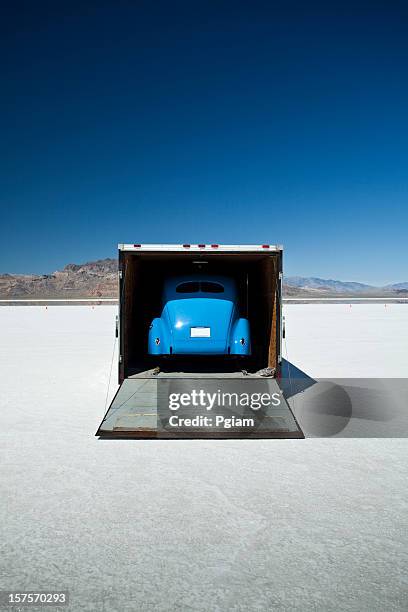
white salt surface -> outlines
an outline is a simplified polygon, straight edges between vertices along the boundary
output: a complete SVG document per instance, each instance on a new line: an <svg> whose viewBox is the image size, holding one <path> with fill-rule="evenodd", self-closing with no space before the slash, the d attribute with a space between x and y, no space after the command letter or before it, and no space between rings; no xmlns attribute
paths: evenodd
<svg viewBox="0 0 408 612"><path fill-rule="evenodd" d="M163 610L279 610L325 612L349 611L401 611L407 609L408 531L407 440L337 439L199 441L100 441L93 436L103 415L113 344L115 307L0 307L0 408L1 506L0 589L70 589L70 610L110 611ZM407 376L408 306L353 305L350 313L344 305L286 305L287 345L290 361L312 376Z"/></svg>
<svg viewBox="0 0 408 612"><path fill-rule="evenodd" d="M347 304L284 304L284 313L286 320L286 346L283 351L284 356L310 376L323 378L328 377L388 377L393 378L408 377L408 304Z"/></svg>

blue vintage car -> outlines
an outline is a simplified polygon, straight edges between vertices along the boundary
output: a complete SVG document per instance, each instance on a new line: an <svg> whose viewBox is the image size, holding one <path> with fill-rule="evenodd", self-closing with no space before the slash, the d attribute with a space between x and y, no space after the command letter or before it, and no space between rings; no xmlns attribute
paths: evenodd
<svg viewBox="0 0 408 612"><path fill-rule="evenodd" d="M251 355L249 321L239 316L237 289L235 281L228 277L195 274L167 279L164 284L161 316L153 320L150 326L148 341L148 353L154 355Z"/></svg>

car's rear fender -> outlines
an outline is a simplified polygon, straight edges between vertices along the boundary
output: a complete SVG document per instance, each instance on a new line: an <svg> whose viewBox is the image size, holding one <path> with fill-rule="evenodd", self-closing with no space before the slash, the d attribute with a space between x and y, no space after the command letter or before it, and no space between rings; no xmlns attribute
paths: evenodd
<svg viewBox="0 0 408 612"><path fill-rule="evenodd" d="M250 331L249 322L246 318L238 318L234 323L231 330L230 335L230 354L235 355L251 355Z"/></svg>
<svg viewBox="0 0 408 612"><path fill-rule="evenodd" d="M154 318L149 330L148 343L148 353L155 355L170 354L171 338L171 334L165 321L161 318Z"/></svg>

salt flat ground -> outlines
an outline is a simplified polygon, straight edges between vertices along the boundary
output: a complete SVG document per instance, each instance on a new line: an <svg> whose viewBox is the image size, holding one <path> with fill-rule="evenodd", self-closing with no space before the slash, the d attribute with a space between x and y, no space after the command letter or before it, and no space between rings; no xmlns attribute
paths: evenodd
<svg viewBox="0 0 408 612"><path fill-rule="evenodd" d="M406 439L319 439L293 440L171 441L98 440L93 435L103 415L113 347L115 307L0 307L0 454L1 458L0 553L1 589L70 589L70 610L114 611L159 610L196 610L385 611L408 610L408 512L407 473L408 445ZM305 305L286 305L287 358L310 376L408 376L408 305Z"/></svg>
<svg viewBox="0 0 408 612"><path fill-rule="evenodd" d="M353 377L388 377L393 378L408 377L408 304L284 304L284 313L286 320L286 337L287 353L283 355L310 376L319 378L332 377L344 378Z"/></svg>

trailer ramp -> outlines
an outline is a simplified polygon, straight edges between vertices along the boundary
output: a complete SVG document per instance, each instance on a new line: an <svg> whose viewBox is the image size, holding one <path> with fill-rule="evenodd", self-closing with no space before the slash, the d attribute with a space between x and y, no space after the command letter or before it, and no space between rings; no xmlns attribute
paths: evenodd
<svg viewBox="0 0 408 612"><path fill-rule="evenodd" d="M96 435L102 438L166 438L209 439L246 438L303 438L304 436L275 378L225 376L221 377L190 375L184 375L137 376L125 379L119 388L97 431ZM274 399L267 405L268 397ZM261 403L261 395L265 401Z"/></svg>

